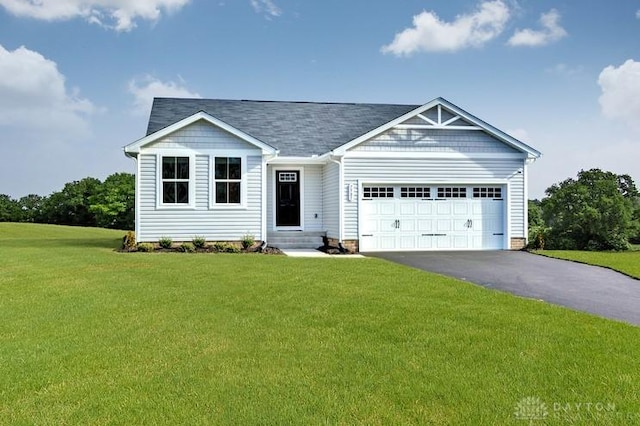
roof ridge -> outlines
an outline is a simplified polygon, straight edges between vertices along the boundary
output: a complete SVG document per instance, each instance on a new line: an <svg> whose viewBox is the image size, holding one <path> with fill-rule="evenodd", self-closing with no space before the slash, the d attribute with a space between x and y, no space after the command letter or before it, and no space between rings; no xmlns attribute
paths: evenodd
<svg viewBox="0 0 640 426"><path fill-rule="evenodd" d="M193 98L171 97L154 97L154 100L159 99L159 100L186 101L210 101L233 102L269 103L292 104L302 104L325 105L350 105L354 106L361 105L388 106L420 106L419 104L399 103L387 103L365 102L344 102L322 101L303 101L281 100L271 100L249 99L239 99L217 98Z"/></svg>

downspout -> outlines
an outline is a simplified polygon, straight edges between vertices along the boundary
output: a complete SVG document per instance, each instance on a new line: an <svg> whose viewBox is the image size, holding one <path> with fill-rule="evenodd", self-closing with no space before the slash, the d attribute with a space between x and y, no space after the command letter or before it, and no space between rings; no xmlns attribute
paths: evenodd
<svg viewBox="0 0 640 426"><path fill-rule="evenodd" d="M344 177L343 168L342 157L338 157L338 160L334 159L332 155L328 158L332 162L338 165L339 169L339 204L338 208L339 212L338 217L338 246L341 252L345 252L346 250L343 245L344 228L344 222L343 218L344 210Z"/></svg>

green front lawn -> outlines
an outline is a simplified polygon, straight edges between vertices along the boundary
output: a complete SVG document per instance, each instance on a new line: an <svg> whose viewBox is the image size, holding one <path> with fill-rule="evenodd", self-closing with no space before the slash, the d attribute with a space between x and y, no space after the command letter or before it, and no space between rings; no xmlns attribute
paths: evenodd
<svg viewBox="0 0 640 426"><path fill-rule="evenodd" d="M38 225L0 224L0 424L375 424L530 424L515 417L514 413L532 414L516 406L527 397L539 398L548 408L545 420L531 424L631 424L640 421L640 328L489 290L463 282L374 259L307 259L249 254L123 254L115 251L123 232Z"/></svg>
<svg viewBox="0 0 640 426"><path fill-rule="evenodd" d="M607 267L624 273L630 276L640 279L640 251L636 250L623 252L604 252L582 251L545 250L535 252L538 254L556 258L570 260L593 265Z"/></svg>

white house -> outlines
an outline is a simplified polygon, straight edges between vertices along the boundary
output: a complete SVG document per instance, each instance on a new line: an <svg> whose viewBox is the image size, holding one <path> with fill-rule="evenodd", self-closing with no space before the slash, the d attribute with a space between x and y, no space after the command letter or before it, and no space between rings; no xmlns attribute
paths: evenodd
<svg viewBox="0 0 640 426"><path fill-rule="evenodd" d="M146 136L124 147L125 154L137 161L135 233L139 242L154 242L165 236L177 241L188 241L199 235L210 241L239 241L246 233L277 247L318 247L325 236L330 243L361 251L520 249L527 243L527 168L541 153L440 97L422 105L358 104L155 98Z"/></svg>

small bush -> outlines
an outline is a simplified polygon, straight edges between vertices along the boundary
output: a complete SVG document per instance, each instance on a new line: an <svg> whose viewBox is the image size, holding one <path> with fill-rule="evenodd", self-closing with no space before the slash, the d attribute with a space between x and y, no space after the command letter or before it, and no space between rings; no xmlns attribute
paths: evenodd
<svg viewBox="0 0 640 426"><path fill-rule="evenodd" d="M213 249L215 252L234 253L239 253L240 249L236 246L232 244L225 242L215 242L213 245Z"/></svg>
<svg viewBox="0 0 640 426"><path fill-rule="evenodd" d="M148 243L139 243L137 246L137 250L140 252L152 252L154 251L154 247L152 244Z"/></svg>
<svg viewBox="0 0 640 426"><path fill-rule="evenodd" d="M172 243L173 243L172 239L169 237L161 237L159 240L159 244L161 248L168 249L172 247Z"/></svg>
<svg viewBox="0 0 640 426"><path fill-rule="evenodd" d="M204 248L206 244L206 239L202 236L194 236L191 242L195 248L200 249Z"/></svg>
<svg viewBox="0 0 640 426"><path fill-rule="evenodd" d="M545 246L546 236L549 231L549 229L543 226L532 226L529 230L529 236L528 249L540 250L544 250Z"/></svg>
<svg viewBox="0 0 640 426"><path fill-rule="evenodd" d="M226 246L225 251L227 253L240 253L240 248L232 244L227 244L227 248Z"/></svg>
<svg viewBox="0 0 640 426"><path fill-rule="evenodd" d="M132 231L128 231L123 238L122 248L123 250L132 251L136 249L136 242L135 233Z"/></svg>
<svg viewBox="0 0 640 426"><path fill-rule="evenodd" d="M242 236L241 242L243 249L247 250L248 249L253 246L255 242L255 236L250 234L246 234Z"/></svg>
<svg viewBox="0 0 640 426"><path fill-rule="evenodd" d="M183 242L178 248L178 249L180 252L191 253L195 252L195 248L193 244L188 242Z"/></svg>

